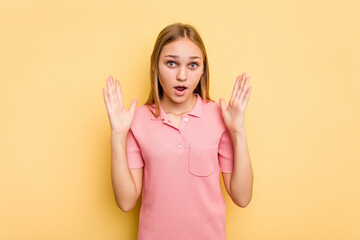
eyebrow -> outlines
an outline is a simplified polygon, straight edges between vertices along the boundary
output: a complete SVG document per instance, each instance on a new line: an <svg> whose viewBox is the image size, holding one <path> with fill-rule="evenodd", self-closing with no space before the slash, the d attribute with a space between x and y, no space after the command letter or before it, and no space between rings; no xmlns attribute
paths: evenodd
<svg viewBox="0 0 360 240"><path fill-rule="evenodd" d="M180 57L176 55L167 55L163 57L171 57L176 59ZM195 59L197 58L202 59L200 57L196 56L191 56L188 58Z"/></svg>

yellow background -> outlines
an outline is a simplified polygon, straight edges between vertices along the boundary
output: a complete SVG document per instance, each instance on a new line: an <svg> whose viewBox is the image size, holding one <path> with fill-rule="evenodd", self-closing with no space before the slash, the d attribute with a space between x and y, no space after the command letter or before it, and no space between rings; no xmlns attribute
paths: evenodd
<svg viewBox="0 0 360 240"><path fill-rule="evenodd" d="M126 107L136 97L140 106L148 97L150 55L157 35L166 25L176 22L192 23L199 31L208 50L211 82L210 95L217 102L221 96L228 102L237 75L245 72L251 76L250 84L253 88L245 116L245 126L254 173L254 189L252 202L245 208L237 207L222 188L227 204L227 240L245 239L249 240L360 239L360 190L359 186L360 86L359 71L360 39L360 2L356 0L330 1L289 1L285 0L263 1L186 1L19 1L1 0L0 8L0 239L85 239L136 239L141 199L132 211L124 213L115 205L110 176L110 127L102 93L106 79L110 74L121 81Z"/></svg>

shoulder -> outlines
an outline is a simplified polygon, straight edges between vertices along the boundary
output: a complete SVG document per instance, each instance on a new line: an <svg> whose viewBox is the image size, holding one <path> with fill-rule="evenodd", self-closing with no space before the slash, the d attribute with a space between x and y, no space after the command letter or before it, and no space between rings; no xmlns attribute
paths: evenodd
<svg viewBox="0 0 360 240"><path fill-rule="evenodd" d="M204 117L213 124L217 126L222 130L226 129L225 122L224 124L221 108L219 103L214 101L210 101L208 102L203 104L204 107L202 108L204 109L203 114Z"/></svg>
<svg viewBox="0 0 360 240"><path fill-rule="evenodd" d="M134 116L134 120L139 121L143 120L150 119L150 118L152 114L150 110L148 105L140 105L142 106L137 106L135 110Z"/></svg>
<svg viewBox="0 0 360 240"><path fill-rule="evenodd" d="M149 125L150 123L151 125L151 116L152 114L149 109L148 105L146 105L136 106L134 116L131 125L131 129L134 134L135 135L136 135L146 130Z"/></svg>
<svg viewBox="0 0 360 240"><path fill-rule="evenodd" d="M135 110L135 113L138 114L143 114L147 111L150 111L148 110L149 106L147 105L140 105L142 106L137 106Z"/></svg>
<svg viewBox="0 0 360 240"><path fill-rule="evenodd" d="M220 115L221 115L221 108L219 103L214 101L210 101L208 102L203 102L204 110L205 113Z"/></svg>

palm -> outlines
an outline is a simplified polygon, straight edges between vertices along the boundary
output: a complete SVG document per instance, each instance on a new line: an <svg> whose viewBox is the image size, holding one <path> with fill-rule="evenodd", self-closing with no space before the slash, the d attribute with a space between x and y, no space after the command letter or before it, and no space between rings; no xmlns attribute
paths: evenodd
<svg viewBox="0 0 360 240"><path fill-rule="evenodd" d="M125 108L122 97L120 84L118 80L115 80L116 84L116 90L114 85L113 78L111 77L107 79L108 93L103 88L104 99L108 114L111 126L112 133L122 133L126 132L130 129L134 114L137 101L136 99L132 101L130 108L128 111Z"/></svg>
<svg viewBox="0 0 360 240"><path fill-rule="evenodd" d="M242 80L239 75L235 83L231 98L227 107L224 99L220 99L220 104L222 112L223 119L226 126L230 132L238 132L244 129L244 116L246 108L249 98L252 87L253 86L247 87L249 82L250 77L245 78L246 74L244 73L242 76Z"/></svg>
<svg viewBox="0 0 360 240"><path fill-rule="evenodd" d="M111 125L113 129L117 129L121 131L126 131L126 129L129 129L134 116L131 112L126 110L124 105L122 101L121 102L117 101L118 102L110 102L109 105L108 109L108 113L110 120Z"/></svg>

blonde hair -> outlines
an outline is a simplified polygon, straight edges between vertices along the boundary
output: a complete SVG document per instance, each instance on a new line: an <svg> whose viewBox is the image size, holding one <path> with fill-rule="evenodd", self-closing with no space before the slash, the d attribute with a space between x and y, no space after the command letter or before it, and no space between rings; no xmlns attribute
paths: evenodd
<svg viewBox="0 0 360 240"><path fill-rule="evenodd" d="M160 114L160 99L163 94L163 90L159 82L158 73L158 67L159 57L162 49L165 45L182 38L187 38L193 41L202 51L204 60L203 58L204 71L200 79L199 83L195 89L194 92L199 94L201 98L207 102L213 101L209 95L209 67L207 55L205 47L203 42L199 34L196 29L192 26L188 24L178 23L173 24L169 25L162 30L157 37L151 57L150 72L150 83L151 87L149 96L145 104L149 106L155 104L156 113L155 113L149 108L153 115L157 118Z"/></svg>

